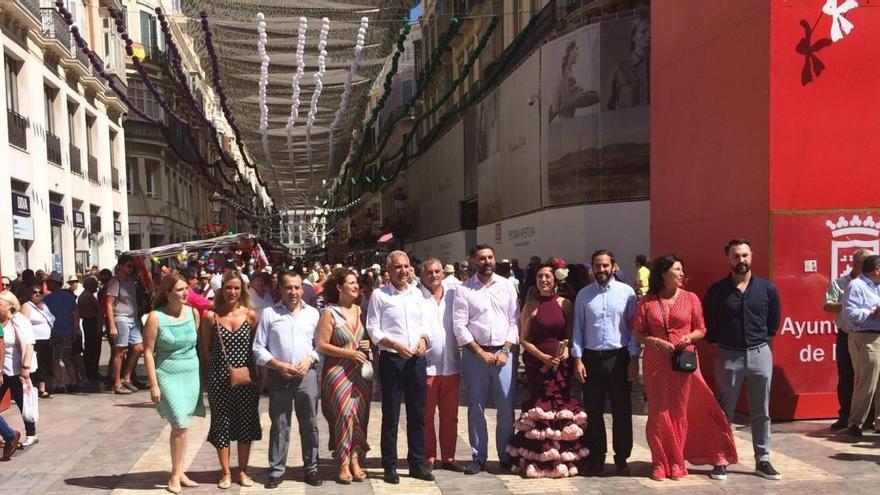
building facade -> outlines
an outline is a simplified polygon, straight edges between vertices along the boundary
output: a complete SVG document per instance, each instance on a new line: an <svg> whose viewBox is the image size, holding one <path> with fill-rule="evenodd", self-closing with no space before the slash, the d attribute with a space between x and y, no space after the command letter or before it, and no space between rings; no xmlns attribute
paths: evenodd
<svg viewBox="0 0 880 495"><path fill-rule="evenodd" d="M128 92L133 104L148 115L161 121L170 128L175 147L182 152L187 160L195 160L196 152L212 163L221 156L214 143L214 132L223 151L233 159L257 197L252 204L250 198L236 198L249 206L268 207L271 203L266 192L247 168L223 115L205 67L195 49L194 41L186 31L186 19L180 11L180 3L155 0L126 0L125 5L128 32L134 43L133 49L140 57L153 84L176 113L193 116L196 112L185 98L180 96L182 82L193 95L199 109L210 121L213 126L194 125L192 140L188 132L167 116L130 61L128 65ZM127 188L129 208L129 241L132 249L142 249L234 232L257 232L258 227L232 209L229 202L220 198L211 201L215 191L211 182L172 150L160 127L133 114L123 123L126 130L126 150ZM155 7L162 7L167 17L171 34L179 51L186 80L178 82L171 79L168 68L169 57L168 48L155 11ZM230 170L225 174L237 183L238 179ZM218 170L210 170L219 181Z"/></svg>
<svg viewBox="0 0 880 495"><path fill-rule="evenodd" d="M11 276L26 268L59 271L66 275L82 271L90 266L111 267L118 252L128 249L128 208L123 186L126 180L124 167L125 137L122 122L128 109L97 75L87 57L77 49L65 22L53 5L35 0L8 0L0 5L0 60L5 70L0 82L0 99L7 115L0 121L0 199L0 217L0 271ZM105 62L105 70L125 86L122 42L111 27L105 7L109 2L70 2L69 8L83 36Z"/></svg>

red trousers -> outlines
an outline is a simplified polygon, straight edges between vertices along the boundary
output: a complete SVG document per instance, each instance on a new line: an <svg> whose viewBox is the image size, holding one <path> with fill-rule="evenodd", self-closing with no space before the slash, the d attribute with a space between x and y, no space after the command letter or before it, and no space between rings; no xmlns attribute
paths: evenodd
<svg viewBox="0 0 880 495"><path fill-rule="evenodd" d="M425 428L424 435L426 444L425 449L425 462L430 465L435 461L437 440L434 424L435 409L439 408L439 429L441 457L441 462L453 462L455 455L457 436L459 388L460 382L460 374L443 376L427 376L427 396L425 412Z"/></svg>

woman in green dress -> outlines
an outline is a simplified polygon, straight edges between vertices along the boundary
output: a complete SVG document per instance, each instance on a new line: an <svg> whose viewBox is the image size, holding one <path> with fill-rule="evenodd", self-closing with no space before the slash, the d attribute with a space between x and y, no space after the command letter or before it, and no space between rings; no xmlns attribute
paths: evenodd
<svg viewBox="0 0 880 495"><path fill-rule="evenodd" d="M171 427L170 444L172 467L167 490L172 493L179 493L182 486L192 487L199 486L183 472L183 460L186 449L186 436L192 415L205 416L205 411L201 397L199 363L197 348L197 330L199 323L198 314L192 307L185 305L188 287L186 281L178 275L169 275L162 280L154 300L154 310L148 315L144 330L145 363L149 379L152 402L156 403L159 414L168 420Z"/></svg>

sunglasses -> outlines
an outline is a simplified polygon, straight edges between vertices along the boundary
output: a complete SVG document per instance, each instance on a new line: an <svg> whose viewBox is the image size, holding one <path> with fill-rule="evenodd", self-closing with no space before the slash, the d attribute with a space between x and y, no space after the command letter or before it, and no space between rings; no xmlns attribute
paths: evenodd
<svg viewBox="0 0 880 495"><path fill-rule="evenodd" d="M42 297L42 291L34 291L33 290L32 295L41 295Z"/></svg>

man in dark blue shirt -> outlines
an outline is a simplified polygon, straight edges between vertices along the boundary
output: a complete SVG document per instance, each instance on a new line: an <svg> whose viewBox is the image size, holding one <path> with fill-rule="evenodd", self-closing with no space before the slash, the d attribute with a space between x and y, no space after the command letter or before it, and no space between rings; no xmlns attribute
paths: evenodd
<svg viewBox="0 0 880 495"><path fill-rule="evenodd" d="M746 381L752 437L756 462L756 473L768 479L779 480L781 476L770 463L770 431L769 400L773 363L770 343L779 326L781 312L778 291L770 281L753 275L751 271L752 253L749 241L735 238L727 243L725 250L731 273L711 286L704 297L704 315L707 328L707 339L717 345L714 372L715 377L716 397L729 420L731 420L742 385ZM724 466L716 466L716 471L724 470Z"/></svg>

